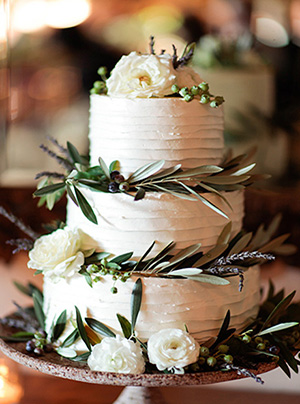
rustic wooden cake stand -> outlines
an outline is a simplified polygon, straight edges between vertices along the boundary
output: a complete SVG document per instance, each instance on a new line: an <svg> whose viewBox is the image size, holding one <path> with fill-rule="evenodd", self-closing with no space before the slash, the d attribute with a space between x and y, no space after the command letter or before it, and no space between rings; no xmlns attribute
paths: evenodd
<svg viewBox="0 0 300 404"><path fill-rule="evenodd" d="M147 374L137 375L90 371L87 365L69 360L61 357L55 353L49 353L43 356L38 357L27 353L25 347L25 343L7 343L0 339L0 350L10 358L19 363L28 367L46 374L76 381L106 385L123 386L129 386L124 389L119 397L113 404L164 404L165 402L157 387L176 386L195 386L222 382L244 378L246 376L240 375L233 371L223 372L219 371L180 375L174 374ZM271 363L259 365L258 369L252 370L254 374L262 374L275 368L277 364ZM0 324L0 335L7 335L11 334L11 329Z"/></svg>

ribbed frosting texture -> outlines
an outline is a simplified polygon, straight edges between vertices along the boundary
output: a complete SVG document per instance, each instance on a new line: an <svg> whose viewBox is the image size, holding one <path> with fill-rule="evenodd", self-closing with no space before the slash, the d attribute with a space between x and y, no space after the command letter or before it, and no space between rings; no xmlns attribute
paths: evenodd
<svg viewBox="0 0 300 404"><path fill-rule="evenodd" d="M219 286L183 279L143 278L143 295L141 309L138 319L136 329L138 336L142 339L148 339L153 333L165 328L179 328L183 329L186 325L190 333L197 339L202 341L217 334L227 311L230 310L231 316L230 327L234 327L240 330L257 315L260 297L259 288L259 270L256 266L245 272L244 288L241 293L238 288L239 276L229 277L230 284L223 286ZM130 320L130 303L132 288L137 277L132 277L125 284L119 281L115 285L118 289L118 294L112 294L110 290L114 283L110 275L103 277L101 281L91 288L85 281L82 275L77 275L68 281L62 280L56 284L45 278L44 307L47 319L48 330L54 319L58 317L62 310L67 309L68 315L75 318L74 309L75 304L79 309L82 315L95 318L110 327L116 332L121 334L121 329L116 316L118 313Z"/></svg>
<svg viewBox="0 0 300 404"><path fill-rule="evenodd" d="M159 160L165 160L168 167L181 163L183 168L190 168L207 164L219 164L222 158L224 149L223 132L223 108L211 108L207 105L201 105L197 99L189 103L180 98L163 98L137 99L115 98L104 96L92 95L90 101L90 133L89 131L91 164L96 166L100 155L108 165L115 160L120 160L122 174L126 176L145 164Z"/></svg>
<svg viewBox="0 0 300 404"><path fill-rule="evenodd" d="M201 243L204 252L210 248L214 247L218 237L228 220L199 201L191 201L179 198L169 194L159 193L147 193L144 199L137 201L125 194L98 193L84 189L82 191L90 203L97 215L98 225L93 224L86 219L78 207L70 200L68 204L67 224L71 227L78 227L93 239L87 242L87 249L94 245L98 250L118 254L133 251L136 257L142 256L151 244L156 240L156 245L152 252L153 254L158 252L171 241L176 242L176 249L181 249L196 243ZM203 195L227 214L232 223L232 232L234 236L241 229L244 212L244 200L242 191L221 193L231 205L232 209L217 195L208 193Z"/></svg>

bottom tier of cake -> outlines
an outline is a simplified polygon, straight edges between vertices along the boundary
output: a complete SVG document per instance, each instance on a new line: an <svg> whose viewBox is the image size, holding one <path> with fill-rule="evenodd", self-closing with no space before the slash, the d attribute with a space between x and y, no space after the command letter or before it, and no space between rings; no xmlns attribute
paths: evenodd
<svg viewBox="0 0 300 404"><path fill-rule="evenodd" d="M200 342L217 335L227 311L230 310L231 318L230 326L240 331L255 318L258 312L260 296L259 279L259 267L253 267L245 272L244 289L239 293L239 279L236 275L229 278L230 284L222 286L209 284L186 279L168 279L156 277L142 277L143 288L142 303L136 326L136 332L140 339L146 340L153 334L162 329L169 328L178 328L182 329L186 326L190 334ZM132 289L137 277L133 276L124 283L113 281L109 274L91 288L86 282L82 275L77 275L68 280L64 280L54 283L45 277L44 284L44 311L46 315L46 329L48 330L63 310L67 310L69 318L75 318L75 306L79 307L82 317L92 317L103 323L117 333L121 334L121 328L117 319L118 313L130 320L130 304ZM72 331L73 327L71 320L62 338ZM114 284L117 288L119 293L114 294L110 291Z"/></svg>

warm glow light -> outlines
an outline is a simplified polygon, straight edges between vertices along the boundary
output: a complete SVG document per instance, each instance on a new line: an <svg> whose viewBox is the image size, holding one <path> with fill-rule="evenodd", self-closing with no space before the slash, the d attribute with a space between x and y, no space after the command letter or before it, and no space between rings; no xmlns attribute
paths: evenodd
<svg viewBox="0 0 300 404"><path fill-rule="evenodd" d="M290 18L293 41L298 45L300 45L300 0L294 0L291 2L290 11Z"/></svg>
<svg viewBox="0 0 300 404"><path fill-rule="evenodd" d="M91 8L89 2L86 0L53 0L48 2L46 21L45 19L47 25L54 28L65 28L72 27L78 25L84 21L90 14Z"/></svg>
<svg viewBox="0 0 300 404"><path fill-rule="evenodd" d="M19 402L23 394L23 390L21 386L18 381L17 375L6 365L0 363L0 404L13 404Z"/></svg>
<svg viewBox="0 0 300 404"><path fill-rule="evenodd" d="M255 35L257 39L262 43L268 46L273 47L282 47L287 45L289 41L289 37L287 32L283 25L279 23L279 22L272 18L262 17L258 17L255 21Z"/></svg>
<svg viewBox="0 0 300 404"><path fill-rule="evenodd" d="M42 0L30 0L25 2L17 2L14 6L12 13L12 25L13 29L19 32L25 33L34 32L39 30L45 27L45 17L47 10L46 3Z"/></svg>

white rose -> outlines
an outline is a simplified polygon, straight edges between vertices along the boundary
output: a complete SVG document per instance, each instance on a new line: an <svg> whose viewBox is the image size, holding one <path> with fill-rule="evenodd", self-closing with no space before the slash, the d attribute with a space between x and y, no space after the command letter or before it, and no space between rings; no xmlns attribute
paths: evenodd
<svg viewBox="0 0 300 404"><path fill-rule="evenodd" d="M81 239L78 231L67 228L59 229L48 235L42 236L35 241L33 249L29 253L29 261L27 265L30 268L43 271L44 275L51 277L56 280L60 277L65 277L72 276L74 273L79 271L80 267L84 262L84 254L80 251L81 243Z"/></svg>
<svg viewBox="0 0 300 404"><path fill-rule="evenodd" d="M90 369L96 371L111 372L131 374L140 374L144 372L145 368L145 363L140 346L132 341L117 335L116 338L106 337L98 344L94 345L91 354L88 359L88 365Z"/></svg>
<svg viewBox="0 0 300 404"><path fill-rule="evenodd" d="M148 355L150 363L155 364L158 370L162 371L166 369L170 370L175 369L181 369L184 367L197 361L199 354L199 345L190 334L180 329L164 329L151 336L148 342Z"/></svg>
<svg viewBox="0 0 300 404"><path fill-rule="evenodd" d="M106 83L109 96L131 98L140 98L161 97L172 94L171 86L175 83L176 76L176 72L173 67L171 55L167 54L162 55L142 54L136 52L132 52L128 55L122 57L116 65Z"/></svg>
<svg viewBox="0 0 300 404"><path fill-rule="evenodd" d="M203 81L197 72L190 67L186 66L181 66L183 67L178 67L176 70L176 84L177 84L179 88L186 87L190 88L195 85L197 86Z"/></svg>

